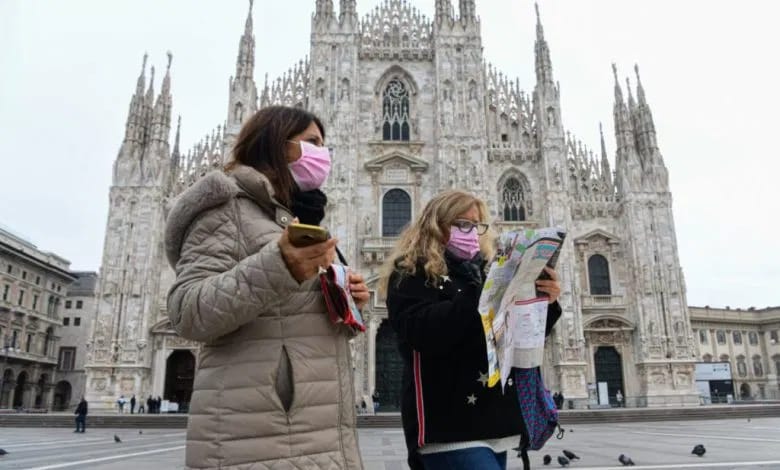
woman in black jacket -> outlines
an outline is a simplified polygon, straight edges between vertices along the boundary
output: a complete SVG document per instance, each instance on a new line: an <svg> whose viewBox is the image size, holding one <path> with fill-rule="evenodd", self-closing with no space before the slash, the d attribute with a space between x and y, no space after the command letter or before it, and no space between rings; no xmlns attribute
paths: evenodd
<svg viewBox="0 0 780 470"><path fill-rule="evenodd" d="M482 287L486 262L494 254L493 239L487 221L488 213L484 203L469 193L458 191L447 191L436 196L428 203L416 221L403 232L384 275L389 319L399 339L399 348L405 362L402 395L402 420L409 454L408 463L413 470L462 469L497 470L506 468L507 451L518 444L525 430L516 392L510 380L503 392L501 386L487 387L488 371L485 334L477 307ZM554 270L547 270L552 280L537 280L537 289L549 296L547 335L562 311L557 301L561 288Z"/></svg>

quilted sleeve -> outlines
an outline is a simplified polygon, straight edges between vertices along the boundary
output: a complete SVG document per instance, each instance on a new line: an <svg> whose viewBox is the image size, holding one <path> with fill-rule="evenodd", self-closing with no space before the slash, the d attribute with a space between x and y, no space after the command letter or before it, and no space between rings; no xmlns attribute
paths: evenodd
<svg viewBox="0 0 780 470"><path fill-rule="evenodd" d="M205 341L225 335L263 314L273 310L274 306L283 303L290 293L300 290L300 286L288 271L276 241L276 234L270 234L269 239L261 250L239 261L238 257L239 229L231 217L231 211L224 206L208 212L193 222L183 242L180 252L180 258L175 267L176 279L168 294L168 313L173 327L181 337L199 341Z"/></svg>

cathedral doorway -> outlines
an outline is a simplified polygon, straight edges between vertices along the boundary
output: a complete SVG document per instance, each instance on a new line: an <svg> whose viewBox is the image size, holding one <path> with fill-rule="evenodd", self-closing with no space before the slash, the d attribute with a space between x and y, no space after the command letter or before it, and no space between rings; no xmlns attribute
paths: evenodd
<svg viewBox="0 0 780 470"><path fill-rule="evenodd" d="M177 403L179 408L179 412L187 412L192 393L194 379L195 365L195 358L193 354L190 350L175 350L168 358L166 362L166 375L163 399Z"/></svg>
<svg viewBox="0 0 780 470"><path fill-rule="evenodd" d="M374 401L379 405L376 411L389 412L400 412L402 378L403 370L403 361L399 352L396 335L388 320L384 320L380 325L376 337L376 375Z"/></svg>
<svg viewBox="0 0 780 470"><path fill-rule="evenodd" d="M72 387L68 381L63 380L58 382L55 387L52 409L55 411L62 411L66 410L69 406L71 399L72 391Z"/></svg>
<svg viewBox="0 0 780 470"><path fill-rule="evenodd" d="M617 404L616 396L619 389L621 394L625 394L625 390L623 382L622 364L622 360L620 355L614 346L599 346L594 355L594 359L596 382L606 382L607 386L609 401L610 404Z"/></svg>
<svg viewBox="0 0 780 470"><path fill-rule="evenodd" d="M743 383L740 387L740 399L744 400L747 399L751 398L751 389L749 384L747 383Z"/></svg>

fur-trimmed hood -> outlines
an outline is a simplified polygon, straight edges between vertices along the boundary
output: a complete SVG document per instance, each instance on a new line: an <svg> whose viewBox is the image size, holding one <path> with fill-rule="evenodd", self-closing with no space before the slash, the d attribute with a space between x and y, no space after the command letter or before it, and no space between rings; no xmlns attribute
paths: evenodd
<svg viewBox="0 0 780 470"><path fill-rule="evenodd" d="M267 213L283 226L293 219L288 210L274 199L274 190L268 179L261 173L249 166L238 165L227 173L221 170L212 171L193 184L176 198L167 217L164 238L166 256L170 265L175 268L180 256L180 250L187 231L194 220L201 214L224 204L236 197L246 197L252 199Z"/></svg>

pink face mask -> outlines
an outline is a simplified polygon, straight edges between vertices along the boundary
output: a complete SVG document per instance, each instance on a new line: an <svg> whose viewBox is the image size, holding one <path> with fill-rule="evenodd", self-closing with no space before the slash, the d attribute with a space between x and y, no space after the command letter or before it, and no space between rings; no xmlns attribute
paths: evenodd
<svg viewBox="0 0 780 470"><path fill-rule="evenodd" d="M479 237L477 229L473 229L466 234L454 225L450 227L450 238L447 245L447 249L458 258L464 260L472 260L480 250Z"/></svg>
<svg viewBox="0 0 780 470"><path fill-rule="evenodd" d="M299 143L301 148L301 157L288 165L293 178L301 191L308 191L320 188L325 182L329 174L331 166L330 150L326 147L319 147L308 142L304 141L297 142L293 141L288 141L292 143Z"/></svg>

